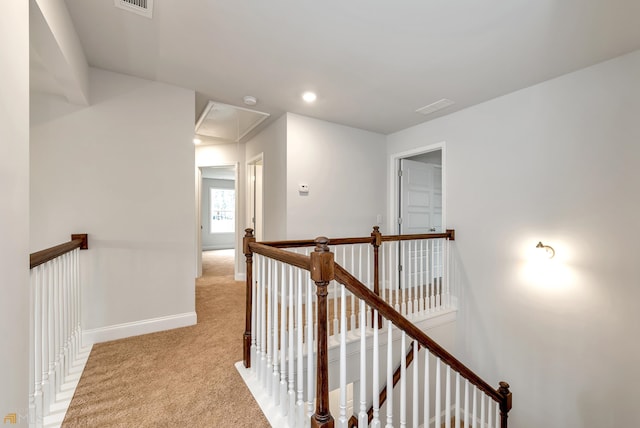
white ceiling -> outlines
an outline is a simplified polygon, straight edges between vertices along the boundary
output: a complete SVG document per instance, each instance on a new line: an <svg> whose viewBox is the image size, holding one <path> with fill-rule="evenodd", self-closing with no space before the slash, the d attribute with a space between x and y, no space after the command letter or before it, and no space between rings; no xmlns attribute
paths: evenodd
<svg viewBox="0 0 640 428"><path fill-rule="evenodd" d="M636 0L348 0L279 0L275 1L255 0L236 1L210 0L155 0L153 20L115 8L113 0L65 0L90 65L193 89L197 92L196 119L209 99L241 107L244 94L258 97L256 109L272 114L266 124L287 111L386 134L640 48L640 1ZM456 103L443 111L428 116L418 115L414 110L445 97ZM299 97L304 90L315 90L319 97L314 105L306 105Z"/></svg>

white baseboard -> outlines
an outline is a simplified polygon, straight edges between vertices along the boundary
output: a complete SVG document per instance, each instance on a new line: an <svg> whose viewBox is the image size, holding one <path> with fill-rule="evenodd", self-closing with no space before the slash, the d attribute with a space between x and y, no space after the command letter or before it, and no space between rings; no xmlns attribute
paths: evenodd
<svg viewBox="0 0 640 428"><path fill-rule="evenodd" d="M197 323L197 314L194 312L186 313L132 322L92 329L84 330L82 338L84 344L91 344L120 339L128 337L151 333L194 325Z"/></svg>

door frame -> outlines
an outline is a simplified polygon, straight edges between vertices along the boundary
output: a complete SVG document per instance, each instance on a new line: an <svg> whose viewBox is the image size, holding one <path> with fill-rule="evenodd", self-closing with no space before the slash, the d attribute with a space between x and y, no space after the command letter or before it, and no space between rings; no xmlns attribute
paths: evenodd
<svg viewBox="0 0 640 428"><path fill-rule="evenodd" d="M241 226L241 221L239 209L239 184L240 162L233 162L231 163L226 163L210 165L197 165L196 168L196 199L196 225L197 235L196 244L197 246L196 251L197 257L196 261L197 273L198 278L202 276L202 240L201 236L203 228L202 221L202 191L203 185L202 168L206 168L211 167L215 168L226 167L233 167L234 171L234 190L236 195L235 202L235 222L234 245L234 274L237 270L238 258L237 253L239 237L243 237Z"/></svg>
<svg viewBox="0 0 640 428"><path fill-rule="evenodd" d="M446 143L444 141L433 144L419 147L405 151L391 154L389 158L389 202L389 215L388 226L390 233L395 234L399 232L398 221L400 208L399 179L398 174L400 159L407 158L426 153L441 150L442 164L442 231L446 230L446 149Z"/></svg>
<svg viewBox="0 0 640 428"><path fill-rule="evenodd" d="M251 218L255 214L251 212L251 207L254 206L254 210L258 211L255 207L251 200L253 182L252 177L251 166L260 164L262 167L262 181L261 196L259 200L262 206L260 211L262 214L256 221L256 238L258 238L257 233L260 230L260 238L264 236L264 153L260 153L253 157L246 162L247 180L247 185L246 194L247 196L246 207L247 215L246 213L247 224L251 223Z"/></svg>

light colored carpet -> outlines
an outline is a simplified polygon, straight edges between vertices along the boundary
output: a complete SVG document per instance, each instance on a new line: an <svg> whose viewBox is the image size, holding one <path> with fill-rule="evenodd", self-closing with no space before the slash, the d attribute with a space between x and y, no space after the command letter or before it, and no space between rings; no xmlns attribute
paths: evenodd
<svg viewBox="0 0 640 428"><path fill-rule="evenodd" d="M84 372L64 421L63 427L269 427L268 423L233 365L242 358L242 336L244 328L244 283L233 280L233 253L228 251L210 251L203 254L203 277L196 282L196 309L199 323L194 326L93 345L94 346Z"/></svg>

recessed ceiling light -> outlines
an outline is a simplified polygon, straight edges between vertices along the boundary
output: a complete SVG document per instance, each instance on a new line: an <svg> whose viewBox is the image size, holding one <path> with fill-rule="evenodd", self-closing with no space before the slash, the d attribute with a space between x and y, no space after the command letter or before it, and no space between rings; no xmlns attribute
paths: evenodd
<svg viewBox="0 0 640 428"><path fill-rule="evenodd" d="M302 96L303 100L308 103L311 103L315 101L317 97L315 93L309 91L302 94Z"/></svg>
<svg viewBox="0 0 640 428"><path fill-rule="evenodd" d="M194 138L193 141L194 144L197 145L201 144L202 142L202 140L198 138Z"/></svg>

